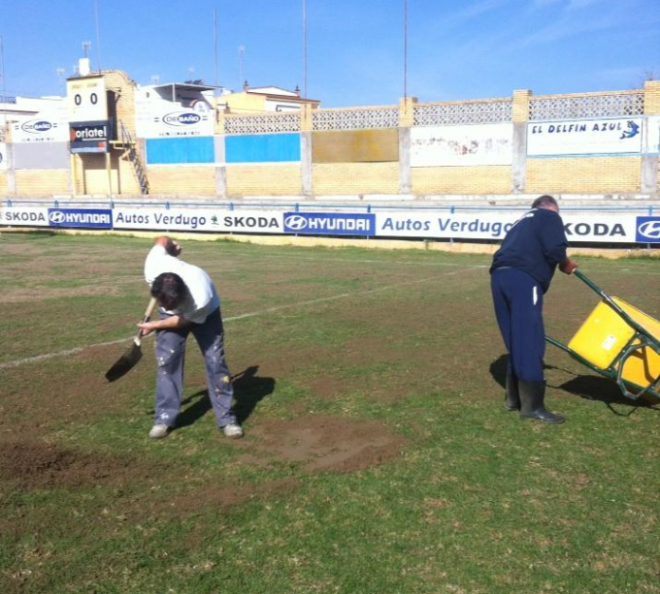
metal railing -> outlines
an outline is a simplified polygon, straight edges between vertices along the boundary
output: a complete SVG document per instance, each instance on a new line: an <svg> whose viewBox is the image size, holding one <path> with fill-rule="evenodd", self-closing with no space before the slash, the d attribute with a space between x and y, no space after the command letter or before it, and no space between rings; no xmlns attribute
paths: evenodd
<svg viewBox="0 0 660 594"><path fill-rule="evenodd" d="M39 199L7 198L0 201L0 207L9 208L21 206L28 206L48 208L86 207L95 206L101 208L131 207L148 208L164 208L168 210L173 208L210 209L224 208L229 211L257 209L292 210L296 212L332 210L370 213L380 211L437 211L454 213L463 212L485 211L492 212L498 211L523 212L529 210L529 205L467 205L451 204L445 205L433 204L415 205L410 203L398 204L330 203L266 202L209 201L205 202L173 201L132 201L100 200ZM632 214L637 213L643 216L659 216L660 206L646 204L629 206L604 206L562 205L561 212L584 213Z"/></svg>

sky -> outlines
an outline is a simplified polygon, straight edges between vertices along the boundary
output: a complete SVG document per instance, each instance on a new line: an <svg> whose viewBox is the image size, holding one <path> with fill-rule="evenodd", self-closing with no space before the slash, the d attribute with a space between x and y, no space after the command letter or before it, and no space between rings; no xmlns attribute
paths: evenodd
<svg viewBox="0 0 660 594"><path fill-rule="evenodd" d="M307 97L321 101L321 108L397 104L404 95L417 97L420 103L510 97L515 89L530 89L534 95L639 89L647 78L660 79L660 0L194 0L0 0L0 37L3 51L0 72L0 94L34 97L66 94L65 78L73 75L79 58L84 57L83 42L92 42L88 54L93 69L123 69L136 83L148 86L156 75L161 84L196 79L240 91L245 80L251 87L276 86L293 91L297 85Z"/></svg>

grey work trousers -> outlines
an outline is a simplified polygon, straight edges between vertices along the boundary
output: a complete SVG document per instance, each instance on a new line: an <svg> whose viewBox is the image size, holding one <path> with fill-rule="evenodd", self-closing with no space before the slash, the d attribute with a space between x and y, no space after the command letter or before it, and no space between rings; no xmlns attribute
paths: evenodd
<svg viewBox="0 0 660 594"><path fill-rule="evenodd" d="M157 368L155 407L155 424L162 424L171 427L175 426L182 398L186 341L189 334L193 334L201 350L204 359L209 397L219 427L223 427L237 421L232 411L233 389L229 370L225 361L224 344L224 331L219 307L208 316L204 323L200 324L193 323L185 328L170 330L161 330L157 332L155 349ZM170 317L161 311L161 319Z"/></svg>

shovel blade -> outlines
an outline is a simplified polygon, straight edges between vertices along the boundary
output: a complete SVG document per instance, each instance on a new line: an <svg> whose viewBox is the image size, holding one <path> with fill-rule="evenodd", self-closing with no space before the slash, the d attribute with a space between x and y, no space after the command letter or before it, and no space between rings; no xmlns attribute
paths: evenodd
<svg viewBox="0 0 660 594"><path fill-rule="evenodd" d="M106 378L110 383L122 377L127 373L139 362L142 357L142 353L141 346L135 342L133 344L118 360L108 371L105 375Z"/></svg>

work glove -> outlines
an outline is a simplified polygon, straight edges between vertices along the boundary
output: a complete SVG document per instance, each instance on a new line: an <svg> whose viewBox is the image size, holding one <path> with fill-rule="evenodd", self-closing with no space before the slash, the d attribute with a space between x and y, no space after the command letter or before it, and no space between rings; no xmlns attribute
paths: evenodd
<svg viewBox="0 0 660 594"><path fill-rule="evenodd" d="M559 265L560 271L568 275L572 274L578 267L578 264L568 258L564 259Z"/></svg>

